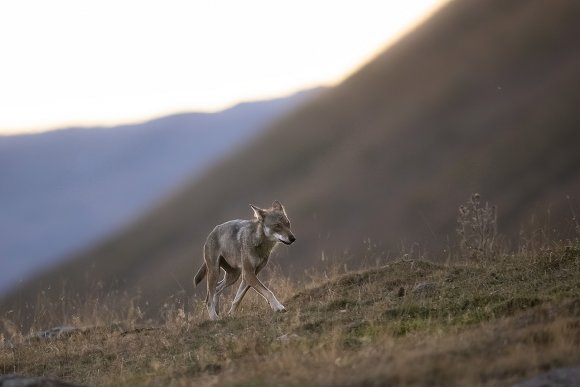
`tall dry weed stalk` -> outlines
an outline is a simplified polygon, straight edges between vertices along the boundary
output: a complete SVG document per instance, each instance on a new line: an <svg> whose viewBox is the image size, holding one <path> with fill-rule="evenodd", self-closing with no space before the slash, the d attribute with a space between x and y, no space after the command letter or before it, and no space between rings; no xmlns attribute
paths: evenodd
<svg viewBox="0 0 580 387"><path fill-rule="evenodd" d="M457 232L459 239L459 246L462 256L478 260L487 260L493 258L497 253L496 243L497 239L497 211L495 206L490 206L488 202L482 205L479 193L473 193L467 202L459 207L458 225Z"/></svg>

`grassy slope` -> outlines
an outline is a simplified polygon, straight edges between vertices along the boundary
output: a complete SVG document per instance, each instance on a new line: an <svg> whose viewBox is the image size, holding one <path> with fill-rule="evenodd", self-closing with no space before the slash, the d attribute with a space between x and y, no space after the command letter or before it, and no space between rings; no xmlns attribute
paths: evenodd
<svg viewBox="0 0 580 387"><path fill-rule="evenodd" d="M265 135L208 172L123 233L78 257L67 265L41 277L11 295L0 310L31 307L40 289L57 298L64 282L68 293L83 292L103 280L106 288L116 281L121 289L132 291L138 286L152 305L151 312L177 292L189 292L193 271L200 265L203 240L213 225L234 218L249 218L248 202L266 206L275 198L286 204L299 242L277 255L286 272L300 273L315 264L323 251L327 257L352 257L352 263L397 254L402 243L418 242L420 246L428 245L433 260L448 256L440 250L454 230L457 205L477 191L499 207L501 233L517 233L519 226L551 205L551 227L566 233L571 214L564 195L571 194L573 206L580 191L580 140L577 83L577 46L579 3L565 0L494 1L452 2L428 22L396 44L342 84L273 126Z"/></svg>
<svg viewBox="0 0 580 387"><path fill-rule="evenodd" d="M192 314L167 308L163 325L153 330L140 329L134 313L125 314L125 321L110 328L93 328L48 341L34 340L16 345L12 350L4 343L0 350L0 373L15 372L30 375L44 375L92 385L110 384L205 385L332 385L507 385L552 368L579 365L580 359L580 244L523 255L507 255L489 264L466 263L445 266L424 261L398 260L381 267L334 276L321 283L321 278L301 286L272 274L272 287L286 298L287 314L275 314L254 294L244 301L240 315L211 323L199 303ZM421 283L433 284L431 290L423 293L411 290ZM99 315L106 314L107 306L101 305Z"/></svg>

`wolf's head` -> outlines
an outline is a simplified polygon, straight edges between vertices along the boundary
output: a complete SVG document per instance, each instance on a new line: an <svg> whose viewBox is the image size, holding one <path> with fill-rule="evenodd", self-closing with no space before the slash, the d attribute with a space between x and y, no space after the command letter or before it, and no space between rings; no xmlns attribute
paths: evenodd
<svg viewBox="0 0 580 387"><path fill-rule="evenodd" d="M271 209L262 209L254 205L250 205L254 212L254 215L263 226L264 233L269 240L277 242L281 242L287 245L292 244L296 239L290 228L290 223L285 210L281 203L277 200L273 202Z"/></svg>

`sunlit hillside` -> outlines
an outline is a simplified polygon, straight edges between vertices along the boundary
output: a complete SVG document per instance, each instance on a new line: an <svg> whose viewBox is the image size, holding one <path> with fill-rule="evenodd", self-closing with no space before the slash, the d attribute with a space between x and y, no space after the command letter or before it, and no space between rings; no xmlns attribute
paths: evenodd
<svg viewBox="0 0 580 387"><path fill-rule="evenodd" d="M159 317L153 324L141 315L138 299L117 292L71 304L71 314L63 316L61 304L45 302L36 310L37 324L31 332L21 330L7 319L2 319L5 334L0 336L0 374L15 374L56 379L83 385L182 386L509 386L528 381L524 386L577 386L580 374L580 326L579 245L550 244L550 248L500 256L491 262L469 262L462 259L448 266L399 256L387 264L364 270L340 274L340 267L327 264L299 284L270 269L267 284L278 293L288 309L284 314L275 314L257 294L248 294L237 315L209 321L201 299L185 310L175 299L158 310ZM59 329L45 330L56 323L67 324ZM0 383L11 376L0 376ZM61 384L33 384L55 386Z"/></svg>

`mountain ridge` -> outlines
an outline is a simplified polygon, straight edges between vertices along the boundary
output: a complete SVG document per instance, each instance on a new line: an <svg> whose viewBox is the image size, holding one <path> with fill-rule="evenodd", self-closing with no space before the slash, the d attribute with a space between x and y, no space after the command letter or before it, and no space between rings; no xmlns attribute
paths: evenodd
<svg viewBox="0 0 580 387"><path fill-rule="evenodd" d="M321 87L279 98L240 104L216 113L181 113L133 124L109 127L66 128L42 133L0 137L0 213L0 259L13 261L0 276L0 283L10 282L30 271L38 271L63 256L68 255L100 240L132 223L139 214L228 152L264 129L273 119L290 111L299 104L321 92Z"/></svg>

